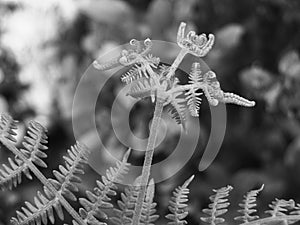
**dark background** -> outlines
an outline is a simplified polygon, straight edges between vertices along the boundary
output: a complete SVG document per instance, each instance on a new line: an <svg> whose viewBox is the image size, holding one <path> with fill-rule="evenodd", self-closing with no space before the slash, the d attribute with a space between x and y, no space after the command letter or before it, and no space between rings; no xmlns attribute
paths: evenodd
<svg viewBox="0 0 300 225"><path fill-rule="evenodd" d="M127 43L131 38L142 40L148 37L155 40L176 41L177 27L181 21L188 22L189 29L193 29L200 33L213 33L216 37L216 44L208 56L203 59L216 73L223 89L257 101L256 107L248 109L232 105L227 105L227 129L222 147L216 159L210 167L203 172L198 172L198 165L210 131L210 114L207 101L203 100L200 111L201 131L198 148L189 162L178 174L156 186L157 209L161 217L157 224L165 223L163 218L167 211L167 202L172 190L192 174L197 175L191 186L191 196L188 220L190 224L199 224L202 209L208 205L208 197L214 189L229 184L234 187L230 198L231 204L229 212L226 217L229 224L237 214L237 205L247 191L265 184L265 188L258 200L259 213L263 214L271 201L276 197L300 201L299 163L300 157L300 100L300 61L299 57L300 37L300 2L296 0L169 0L87 1L37 1L13 1L5 0L0 2L0 108L2 112L8 112L16 119L20 121L18 139L20 145L27 121L34 119L47 127L49 136L48 169L41 170L46 176L51 177L51 171L63 162L62 157L66 150L74 141L71 119L73 95L79 80L93 60L111 48ZM106 147L120 155L126 150L115 137L110 124L110 108L118 89L123 85L115 75L101 92L97 106L96 117L99 133ZM22 185L11 191L0 192L0 223L7 224L10 218L26 201L31 200L41 186L37 180L30 181L23 177ZM152 115L153 105L147 100L136 105L131 115L132 131L141 136L146 136L148 123ZM169 136L159 148L154 158L156 162L168 156L177 142L179 136L175 134ZM86 168L86 173L79 195L83 195L84 191L92 189L99 176L92 168ZM142 163L142 155L134 151L129 162ZM10 153L1 147L0 158L2 163L6 163ZM171 49L161 53L175 58ZM167 165L165 173L172 171L172 165ZM83 136L89 134L87 128L82 131ZM66 212L66 220L70 220ZM76 115L80 115L80 108ZM86 88L98 88L92 86Z"/></svg>

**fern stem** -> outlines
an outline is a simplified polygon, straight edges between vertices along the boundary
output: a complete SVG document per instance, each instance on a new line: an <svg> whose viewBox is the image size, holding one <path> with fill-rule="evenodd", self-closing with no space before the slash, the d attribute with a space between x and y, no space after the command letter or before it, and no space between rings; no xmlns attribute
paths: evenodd
<svg viewBox="0 0 300 225"><path fill-rule="evenodd" d="M0 139L3 144L14 154L22 160L30 169L40 181L43 185L47 187L53 194L58 196L59 200L69 214L81 225L86 225L86 224L79 215L68 202L61 194L62 193L57 193L57 191L55 188L40 171L37 167L20 152L15 146L10 144L6 139L0 136Z"/></svg>
<svg viewBox="0 0 300 225"><path fill-rule="evenodd" d="M188 52L186 50L182 49L181 49L179 53L169 69L169 71L167 75L166 74L167 79L169 79L173 76L179 65L185 56Z"/></svg>
<svg viewBox="0 0 300 225"><path fill-rule="evenodd" d="M138 225L140 220L143 203L145 198L148 181L149 180L152 161L155 145L156 140L159 128L160 121L163 109L163 103L164 103L162 99L158 97L156 103L155 107L154 114L150 130L150 133L148 141L147 148L145 154L144 162L142 171L142 175L141 179L139 192L135 209L133 217L133 225Z"/></svg>
<svg viewBox="0 0 300 225"><path fill-rule="evenodd" d="M285 221L283 220L290 221L295 221L300 220L300 215L285 215L281 216L269 217L258 219L259 220L254 220L250 222L246 222L239 225L249 225L266 224L270 224L272 222Z"/></svg>

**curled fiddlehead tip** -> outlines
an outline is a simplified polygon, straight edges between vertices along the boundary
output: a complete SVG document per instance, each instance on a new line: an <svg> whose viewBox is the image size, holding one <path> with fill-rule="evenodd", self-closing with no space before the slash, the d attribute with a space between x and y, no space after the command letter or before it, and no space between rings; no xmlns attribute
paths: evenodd
<svg viewBox="0 0 300 225"><path fill-rule="evenodd" d="M181 48L185 50L189 53L193 55L198 57L202 57L206 56L211 49L214 43L215 38L213 34L209 34L208 37L205 34L197 35L195 31L190 31L185 37L185 33L186 23L182 22L179 27L177 35L177 43Z"/></svg>

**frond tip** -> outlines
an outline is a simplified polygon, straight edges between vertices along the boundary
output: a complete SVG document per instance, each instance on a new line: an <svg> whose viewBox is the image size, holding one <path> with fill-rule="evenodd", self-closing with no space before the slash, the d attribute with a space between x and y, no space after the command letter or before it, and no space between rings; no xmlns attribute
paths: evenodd
<svg viewBox="0 0 300 225"><path fill-rule="evenodd" d="M249 191L244 197L244 198L243 202L238 205L242 208L241 209L237 211L243 215L234 218L235 220L239 220L245 223L248 222L252 221L259 218L259 216L255 215L252 214L258 211L255 209L256 205L256 198L259 193L263 190L264 186L263 184L259 189Z"/></svg>
<svg viewBox="0 0 300 225"><path fill-rule="evenodd" d="M183 220L188 216L187 206L189 190L188 186L194 178L194 175L187 180L185 182L182 186L177 187L173 193L173 197L172 195L170 202L169 200L169 211L172 212L165 217L171 221L167 223L169 224L167 225L180 225L187 224L187 220Z"/></svg>
<svg viewBox="0 0 300 225"><path fill-rule="evenodd" d="M209 208L203 209L202 212L208 215L208 217L202 217L200 218L202 221L211 225L216 225L224 222L226 220L223 218L218 216L220 216L224 214L229 210L227 209L230 204L228 201L227 197L229 196L229 192L233 189L232 186L228 185L227 187L223 187L219 189L215 190L212 191L216 193L214 195L210 196L211 204L209 204Z"/></svg>

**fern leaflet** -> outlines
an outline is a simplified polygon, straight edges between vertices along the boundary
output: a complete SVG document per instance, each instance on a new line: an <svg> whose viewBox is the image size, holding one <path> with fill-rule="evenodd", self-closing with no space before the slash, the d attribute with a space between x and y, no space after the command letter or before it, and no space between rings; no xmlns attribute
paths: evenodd
<svg viewBox="0 0 300 225"><path fill-rule="evenodd" d="M169 211L172 212L165 217L171 221L167 223L169 224L167 225L180 225L187 224L187 220L184 220L188 214L187 207L188 198L189 190L188 185L190 184L194 177L194 175L187 180L185 182L182 186L177 187L173 193L173 197L172 195L170 202L169 200Z"/></svg>
<svg viewBox="0 0 300 225"><path fill-rule="evenodd" d="M271 209L264 212L269 214L273 217L282 216L286 215L286 213L289 209L293 209L295 207L295 203L294 200L290 199L290 200L279 199L275 199L269 206Z"/></svg>
<svg viewBox="0 0 300 225"><path fill-rule="evenodd" d="M114 212L115 216L109 219L115 224L118 225L131 225L132 223L132 218L135 207L136 201L138 196L138 192L140 188L140 183L141 177L138 177L131 186L125 188L125 193L121 193L121 198L118 202L119 209L114 209Z"/></svg>
<svg viewBox="0 0 300 225"><path fill-rule="evenodd" d="M263 184L259 189L249 191L244 197L243 203L240 203L239 206L243 209L241 209L237 211L243 215L236 217L235 216L235 220L239 220L244 222L245 223L259 218L259 216L255 215L251 215L256 212L258 211L255 209L256 205L256 198L259 193L263 190L264 186Z"/></svg>
<svg viewBox="0 0 300 225"><path fill-rule="evenodd" d="M27 134L24 138L26 140L22 143L24 148L20 150L28 160L32 161L35 164L42 167L47 167L46 163L42 159L47 157L47 154L42 151L49 149L46 147L47 141L46 129L41 125L38 122L32 121L29 124ZM14 160L9 157L9 166L3 164L3 169L0 169L0 186L2 189L6 187L10 189L14 186L15 187L22 182L21 178L22 172L30 179L32 179L29 168L23 161L16 156Z"/></svg>
<svg viewBox="0 0 300 225"><path fill-rule="evenodd" d="M10 115L3 113L2 115L1 113L0 124L0 137L3 139L11 141L14 143L16 143L16 137L15 139L16 134L15 130L17 129L17 122L19 121L13 120L13 119Z"/></svg>
<svg viewBox="0 0 300 225"><path fill-rule="evenodd" d="M83 208L80 209L79 212L85 223L90 224L97 224L100 222L96 219L99 218L108 219L107 215L103 211L103 209L114 207L109 201L111 200L109 196L116 195L116 191L117 187L114 182L120 182L124 175L128 172L130 164L127 161L131 151L130 148L123 157L122 161L117 161L116 167L112 167L106 171L106 176L102 176L102 181L96 181L98 187L95 187L93 192L86 191L87 198L80 198L79 201ZM72 224L77 224L74 220Z"/></svg>
<svg viewBox="0 0 300 225"><path fill-rule="evenodd" d="M154 222L160 217L154 213L156 213L156 209L155 208L157 204L158 203L153 202L154 195L155 191L155 186L154 181L152 178L149 182L147 189L146 197L145 198L142 211L141 220L140 224L143 225L154 225Z"/></svg>
<svg viewBox="0 0 300 225"><path fill-rule="evenodd" d="M83 169L83 165L87 163L87 158L89 153L88 149L78 143L67 151L69 155L64 157L65 162L65 166L59 166L59 171L55 171L53 172L56 179L48 179L48 181L54 186L57 191L54 195L45 185L44 187L44 194L38 191L36 197L34 197L34 204L27 202L25 203L26 207L22 207L22 211L17 211L17 218L13 217L11 221L14 225L41 224L47 224L48 218L53 225L54 221L54 216L53 209L55 210L59 218L63 221L64 216L61 203L62 195L72 200L76 200L75 195L71 192L78 191L76 184L77 183L81 182L81 179L77 176L84 173Z"/></svg>
<svg viewBox="0 0 300 225"><path fill-rule="evenodd" d="M201 221L214 225L222 223L226 220L222 217L218 217L224 214L229 210L227 209L230 204L228 201L227 197L229 196L229 192L233 189L232 187L228 185L227 187L223 187L219 189L215 190L212 190L216 193L214 195L210 196L211 204L209 204L209 208L201 210L203 211L203 212L209 216L210 217L201 217Z"/></svg>

